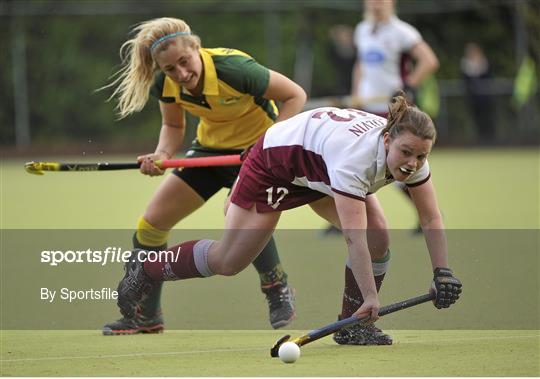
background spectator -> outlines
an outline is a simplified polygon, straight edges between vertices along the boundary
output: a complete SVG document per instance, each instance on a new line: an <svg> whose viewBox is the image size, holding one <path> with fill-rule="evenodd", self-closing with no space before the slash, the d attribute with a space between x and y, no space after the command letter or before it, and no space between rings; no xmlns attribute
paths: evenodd
<svg viewBox="0 0 540 379"><path fill-rule="evenodd" d="M494 102L492 97L486 89L487 81L492 78L492 74L490 64L484 53L483 49L476 43L470 42L465 45L463 57L462 56L460 67L466 90L468 103L471 112L480 138L480 143L491 142L494 138L496 127L494 107Z"/></svg>

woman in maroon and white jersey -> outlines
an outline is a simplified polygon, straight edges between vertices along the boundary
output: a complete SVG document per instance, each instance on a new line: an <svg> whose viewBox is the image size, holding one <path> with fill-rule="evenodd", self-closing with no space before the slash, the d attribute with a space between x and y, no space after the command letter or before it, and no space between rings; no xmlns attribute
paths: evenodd
<svg viewBox="0 0 540 379"><path fill-rule="evenodd" d="M254 260L270 238L282 211L308 204L321 216L342 230L349 249L349 291L364 295L359 298L351 295L351 304L344 304L341 317L370 315L372 322L378 318L379 304L377 289L384 275L389 256L389 241L384 214L374 193L383 186L397 180L408 184L423 227L433 269L436 296L435 305L439 308L447 308L459 298L461 284L448 267L447 243L427 160L436 137L436 131L432 121L427 115L408 103L403 96L397 96L389 107L389 120L354 109L322 108L299 114L270 128L251 150L242 167L233 191L226 216L226 229L220 241L206 239L182 243L168 249L180 252L177 262L133 262L119 286L119 305L125 316L132 313L138 300L156 283L163 281L220 275L231 276L241 271ZM334 337L337 343L348 343L349 335L340 337L339 332ZM438 285L442 277L445 284L443 291Z"/></svg>

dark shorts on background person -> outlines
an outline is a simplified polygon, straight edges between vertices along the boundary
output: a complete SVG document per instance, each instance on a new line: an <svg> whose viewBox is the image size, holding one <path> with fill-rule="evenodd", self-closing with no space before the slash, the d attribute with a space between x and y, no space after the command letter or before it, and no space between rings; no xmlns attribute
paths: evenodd
<svg viewBox="0 0 540 379"><path fill-rule="evenodd" d="M178 168L173 171L174 174L185 182L206 201L210 198L222 188L231 188L238 175L241 165L234 166L204 167L194 167L179 169ZM203 147L195 140L186 154L186 158L204 157L226 155L234 155L239 154L244 150L211 149Z"/></svg>
<svg viewBox="0 0 540 379"><path fill-rule="evenodd" d="M248 156L244 162L240 171L237 182L231 196L231 202L244 209L251 209L255 203L258 213L281 211L298 207L318 200L328 195L309 188L295 185L290 182L295 179L284 175L275 174L289 171L287 167L281 170L279 166L270 167L268 163L267 154L269 149L263 150L264 140L264 135L258 141L251 149Z"/></svg>

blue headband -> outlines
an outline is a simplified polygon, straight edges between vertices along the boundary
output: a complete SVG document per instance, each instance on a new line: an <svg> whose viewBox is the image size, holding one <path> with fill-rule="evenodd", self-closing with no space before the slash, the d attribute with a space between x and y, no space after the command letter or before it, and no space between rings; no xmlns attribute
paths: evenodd
<svg viewBox="0 0 540 379"><path fill-rule="evenodd" d="M179 36L191 35L191 32L189 31L184 31L182 32L177 32L170 34L164 36L160 38L153 42L153 43L151 46L151 50L154 50L158 45L164 41L174 37Z"/></svg>

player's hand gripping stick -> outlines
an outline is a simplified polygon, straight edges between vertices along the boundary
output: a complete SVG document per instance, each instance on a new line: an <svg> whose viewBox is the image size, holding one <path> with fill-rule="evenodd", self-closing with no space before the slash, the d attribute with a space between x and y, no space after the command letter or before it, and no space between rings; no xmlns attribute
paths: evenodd
<svg viewBox="0 0 540 379"><path fill-rule="evenodd" d="M453 275L453 271L448 268L436 268L434 271L434 276L430 291L435 295L433 302L438 309L444 308L448 308L451 304L455 303L462 291L462 283Z"/></svg>

